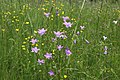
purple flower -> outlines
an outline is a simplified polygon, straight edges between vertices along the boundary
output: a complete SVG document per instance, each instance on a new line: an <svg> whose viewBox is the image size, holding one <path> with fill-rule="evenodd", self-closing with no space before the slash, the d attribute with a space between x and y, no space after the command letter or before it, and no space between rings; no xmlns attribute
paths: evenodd
<svg viewBox="0 0 120 80"><path fill-rule="evenodd" d="M44 56L48 59L52 58L52 53L46 53Z"/></svg>
<svg viewBox="0 0 120 80"><path fill-rule="evenodd" d="M39 49L36 47L32 48L32 51L30 52L34 52L36 53L41 49Z"/></svg>
<svg viewBox="0 0 120 80"><path fill-rule="evenodd" d="M106 45L104 48L104 49L106 52L108 48L107 47Z"/></svg>
<svg viewBox="0 0 120 80"><path fill-rule="evenodd" d="M52 42L55 42L56 40L56 38L52 38Z"/></svg>
<svg viewBox="0 0 120 80"><path fill-rule="evenodd" d="M56 15L57 17L59 13L57 9L56 11Z"/></svg>
<svg viewBox="0 0 120 80"><path fill-rule="evenodd" d="M54 35L55 33L56 37L59 37L64 33L59 31L57 32L55 32L54 30Z"/></svg>
<svg viewBox="0 0 120 80"><path fill-rule="evenodd" d="M64 17L65 16L62 17L64 22L66 22L66 20L70 20L68 16Z"/></svg>
<svg viewBox="0 0 120 80"><path fill-rule="evenodd" d="M65 52L67 56L71 55L72 53L67 47L65 51Z"/></svg>
<svg viewBox="0 0 120 80"><path fill-rule="evenodd" d="M54 74L54 72L52 70L47 73L51 76L55 75Z"/></svg>
<svg viewBox="0 0 120 80"><path fill-rule="evenodd" d="M48 18L50 15L49 11L48 13L44 13L44 15Z"/></svg>
<svg viewBox="0 0 120 80"><path fill-rule="evenodd" d="M104 48L104 51L105 49L104 54L107 54L107 51L108 49L106 45Z"/></svg>
<svg viewBox="0 0 120 80"><path fill-rule="evenodd" d="M38 61L37 61L40 65L45 63L45 61L43 60L38 59Z"/></svg>
<svg viewBox="0 0 120 80"><path fill-rule="evenodd" d="M76 34L79 35L80 35L80 32L78 30Z"/></svg>
<svg viewBox="0 0 120 80"><path fill-rule="evenodd" d="M31 39L30 43L31 41L33 45L34 44L39 41L36 39Z"/></svg>
<svg viewBox="0 0 120 80"><path fill-rule="evenodd" d="M85 27L84 26L80 26L80 29L83 30L84 30Z"/></svg>
<svg viewBox="0 0 120 80"><path fill-rule="evenodd" d="M42 29L38 29L38 32L42 37L43 33L44 35L47 30L46 31L43 27Z"/></svg>
<svg viewBox="0 0 120 80"><path fill-rule="evenodd" d="M107 51L104 51L104 54L107 54Z"/></svg>
<svg viewBox="0 0 120 80"><path fill-rule="evenodd" d="M70 22L66 22L66 20L63 24L67 27L66 28L72 27L72 23Z"/></svg>
<svg viewBox="0 0 120 80"><path fill-rule="evenodd" d="M58 44L57 48L59 51L64 47L60 45L59 46Z"/></svg>
<svg viewBox="0 0 120 80"><path fill-rule="evenodd" d="M76 38L73 42L75 45L77 41L76 42Z"/></svg>

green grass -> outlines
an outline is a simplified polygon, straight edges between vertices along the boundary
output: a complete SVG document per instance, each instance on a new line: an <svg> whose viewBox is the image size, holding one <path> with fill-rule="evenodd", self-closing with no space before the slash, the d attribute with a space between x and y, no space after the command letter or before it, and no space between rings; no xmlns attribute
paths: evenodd
<svg viewBox="0 0 120 80"><path fill-rule="evenodd" d="M86 0L73 0L71 5L68 0L59 0L53 3L52 0L48 0L48 2L42 2L38 3L37 0L33 1L27 0L0 0L0 80L120 80L120 46L119 36L120 24L120 10L119 1L114 3L103 0L103 2L97 1L99 2L90 2ZM52 42L52 38L55 38L53 31L64 31L68 38L64 39L57 38L58 41ZM36 44L38 44L38 48L41 50L37 53L38 54L31 52L31 48L37 46L31 44L30 41L32 38L32 36L40 41ZM73 24L71 28L66 28L63 24L62 16L68 16ZM42 28L47 29L46 33L42 36L35 32ZM47 53L53 53L53 58L48 60L43 56ZM66 46L70 49L72 53L70 56L66 56L65 52ZM45 64L40 65L37 61L39 59L45 59ZM57 45L62 45L65 47L61 51L57 51ZM44 17L44 12L50 12L51 14L49 18ZM108 54L104 54L104 47L107 46L108 50L107 49ZM56 74L52 76L47 73L51 70ZM85 29L83 30L80 29L80 26L85 26ZM56 16L56 11L58 8L59 16ZM74 44L72 41L76 39L78 43ZM80 31L80 35L76 35L76 31ZM107 36L106 40L103 39L103 36ZM91 43L87 44L85 40L87 40ZM118 21L116 25L113 21ZM67 74L67 78L63 77ZM27 25L26 22L30 22Z"/></svg>

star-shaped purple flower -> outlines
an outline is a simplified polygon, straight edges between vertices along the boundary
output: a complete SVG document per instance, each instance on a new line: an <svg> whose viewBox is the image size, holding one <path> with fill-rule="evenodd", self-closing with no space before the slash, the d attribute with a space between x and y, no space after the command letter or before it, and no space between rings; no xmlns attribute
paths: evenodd
<svg viewBox="0 0 120 80"><path fill-rule="evenodd" d="M36 39L31 39L30 43L31 41L33 45L34 44L39 41Z"/></svg>
<svg viewBox="0 0 120 80"><path fill-rule="evenodd" d="M50 15L49 11L48 13L44 13L44 15L48 18Z"/></svg>
<svg viewBox="0 0 120 80"><path fill-rule="evenodd" d="M65 16L62 17L64 22L66 22L66 20L70 20L68 16L64 17Z"/></svg>
<svg viewBox="0 0 120 80"><path fill-rule="evenodd" d="M38 32L42 37L43 33L44 35L47 30L46 31L43 27L42 29L38 29Z"/></svg>
<svg viewBox="0 0 120 80"><path fill-rule="evenodd" d="M38 59L38 61L37 61L40 65L45 63L45 61L43 60Z"/></svg>
<svg viewBox="0 0 120 80"><path fill-rule="evenodd" d="M52 58L52 53L46 53L44 56L48 59Z"/></svg>
<svg viewBox="0 0 120 80"><path fill-rule="evenodd" d="M47 73L51 76L55 75L54 74L54 72L52 70Z"/></svg>
<svg viewBox="0 0 120 80"><path fill-rule="evenodd" d="M60 45L59 46L58 44L57 48L59 51L64 47Z"/></svg>
<svg viewBox="0 0 120 80"><path fill-rule="evenodd" d="M67 47L65 51L65 52L67 56L71 55L72 53Z"/></svg>
<svg viewBox="0 0 120 80"><path fill-rule="evenodd" d="M66 20L63 24L67 27L66 28L72 27L72 23L70 22L66 22Z"/></svg>
<svg viewBox="0 0 120 80"><path fill-rule="evenodd" d="M56 37L59 37L64 33L59 31L57 32L55 32L54 30L54 35L55 33Z"/></svg>
<svg viewBox="0 0 120 80"><path fill-rule="evenodd" d="M32 52L38 53L39 50L41 50L36 47L32 48L32 49L31 53Z"/></svg>

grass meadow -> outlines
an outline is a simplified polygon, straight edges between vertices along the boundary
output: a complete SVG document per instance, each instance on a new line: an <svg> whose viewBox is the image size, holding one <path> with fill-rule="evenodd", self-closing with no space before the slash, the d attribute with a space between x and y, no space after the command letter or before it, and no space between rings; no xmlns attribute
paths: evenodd
<svg viewBox="0 0 120 80"><path fill-rule="evenodd" d="M99 1L99 0L91 2L88 0L0 0L0 80L120 80L120 40L119 42L120 36L120 1L109 0L105 0Z"/></svg>

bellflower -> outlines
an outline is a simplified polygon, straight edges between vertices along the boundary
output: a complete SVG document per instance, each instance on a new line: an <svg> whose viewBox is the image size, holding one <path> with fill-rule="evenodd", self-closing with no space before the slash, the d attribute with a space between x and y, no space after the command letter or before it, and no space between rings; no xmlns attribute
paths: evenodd
<svg viewBox="0 0 120 80"><path fill-rule="evenodd" d="M56 37L59 37L64 33L59 31L57 32L55 32L54 30L54 35L55 33Z"/></svg>
<svg viewBox="0 0 120 80"><path fill-rule="evenodd" d="M44 56L48 59L52 58L52 53L46 53Z"/></svg>
<svg viewBox="0 0 120 80"><path fill-rule="evenodd" d="M46 31L43 27L42 29L38 29L38 35L39 33L42 37L43 33L44 35L47 30Z"/></svg>
<svg viewBox="0 0 120 80"><path fill-rule="evenodd" d="M67 56L71 55L72 53L67 47L65 51L65 52Z"/></svg>
<svg viewBox="0 0 120 80"><path fill-rule="evenodd" d="M51 76L55 75L54 74L54 72L52 70L47 73Z"/></svg>
<svg viewBox="0 0 120 80"><path fill-rule="evenodd" d="M34 44L39 41L36 39L31 39L30 43L31 41L33 45Z"/></svg>
<svg viewBox="0 0 120 80"><path fill-rule="evenodd" d="M58 44L57 48L59 51L64 47L60 45L59 46Z"/></svg>
<svg viewBox="0 0 120 80"><path fill-rule="evenodd" d="M72 23L70 22L66 22L66 20L63 24L67 27L66 28L72 27Z"/></svg>
<svg viewBox="0 0 120 80"><path fill-rule="evenodd" d="M76 42L76 38L73 42L75 45L77 41Z"/></svg>
<svg viewBox="0 0 120 80"><path fill-rule="evenodd" d="M43 60L38 59L38 61L37 61L40 65L45 63L45 61Z"/></svg>
<svg viewBox="0 0 120 80"><path fill-rule="evenodd" d="M64 17L65 16L62 17L64 22L66 22L66 20L70 20L68 16Z"/></svg>
<svg viewBox="0 0 120 80"><path fill-rule="evenodd" d="M38 52L39 50L41 50L36 47L35 47L31 49L32 51L31 52L39 53Z"/></svg>
<svg viewBox="0 0 120 80"><path fill-rule="evenodd" d="M44 15L48 18L50 15L49 11L48 13L44 13Z"/></svg>

